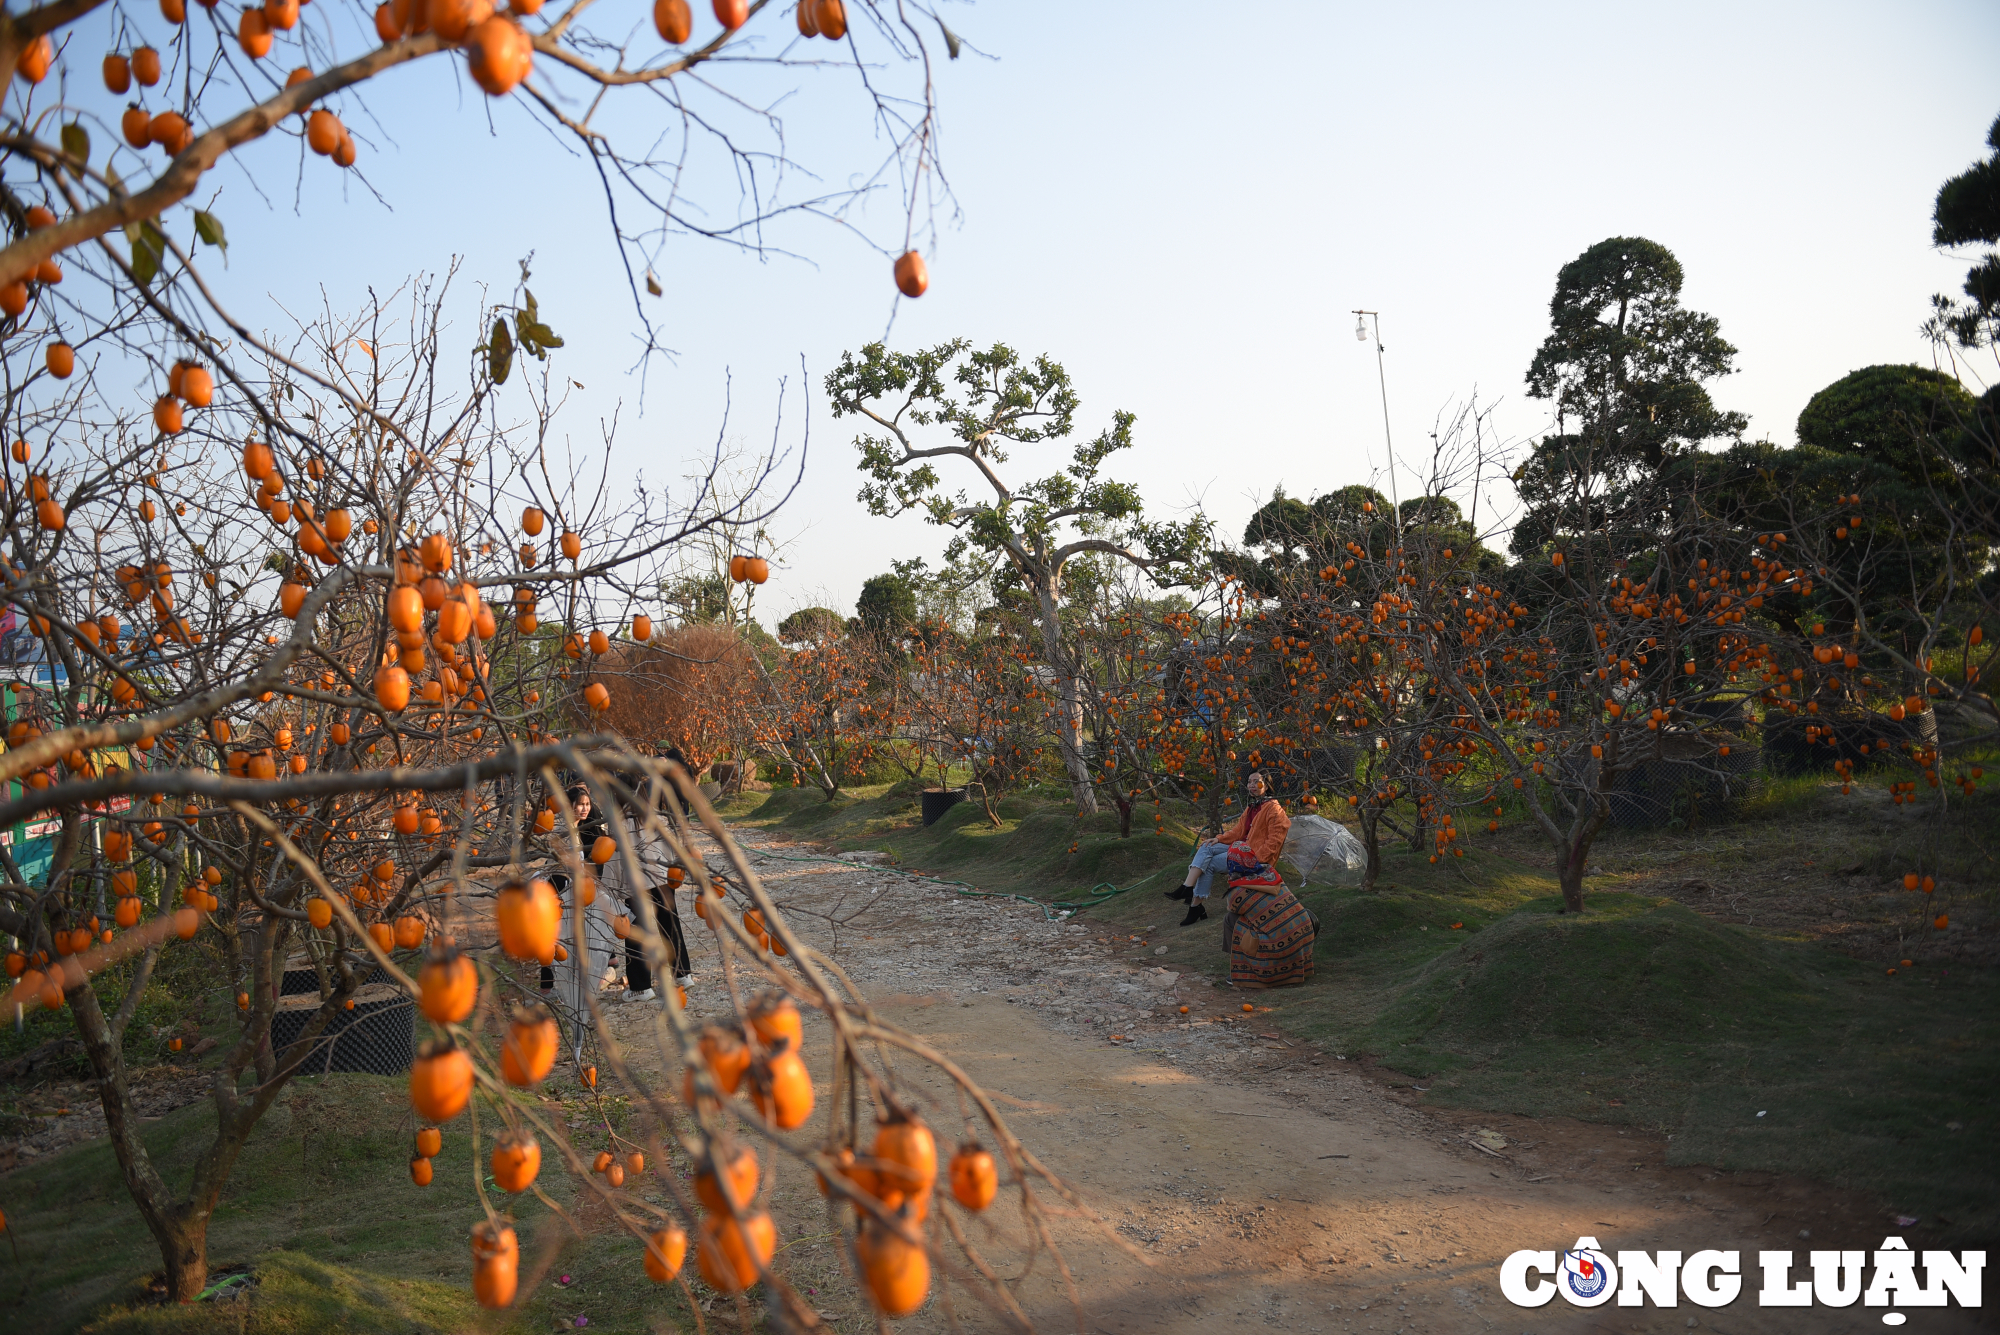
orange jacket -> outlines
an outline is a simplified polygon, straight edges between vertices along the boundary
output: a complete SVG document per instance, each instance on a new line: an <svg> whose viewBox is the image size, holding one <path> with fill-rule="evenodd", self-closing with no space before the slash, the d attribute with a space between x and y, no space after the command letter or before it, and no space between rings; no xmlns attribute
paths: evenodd
<svg viewBox="0 0 2000 1335"><path fill-rule="evenodd" d="M1248 808L1218 839L1225 844L1240 842L1248 843L1260 861L1267 865L1275 866L1283 847L1290 824L1289 816L1277 800L1271 799L1258 806L1253 819Z"/></svg>

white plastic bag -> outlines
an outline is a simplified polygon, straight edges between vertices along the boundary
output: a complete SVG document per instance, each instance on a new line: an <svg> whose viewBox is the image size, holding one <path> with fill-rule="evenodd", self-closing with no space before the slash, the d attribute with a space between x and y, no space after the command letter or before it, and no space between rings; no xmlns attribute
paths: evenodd
<svg viewBox="0 0 2000 1335"><path fill-rule="evenodd" d="M1307 814L1292 818L1282 855L1298 872L1302 880L1310 880L1316 869L1323 868L1358 872L1366 867L1366 851L1360 841L1342 825L1320 816Z"/></svg>

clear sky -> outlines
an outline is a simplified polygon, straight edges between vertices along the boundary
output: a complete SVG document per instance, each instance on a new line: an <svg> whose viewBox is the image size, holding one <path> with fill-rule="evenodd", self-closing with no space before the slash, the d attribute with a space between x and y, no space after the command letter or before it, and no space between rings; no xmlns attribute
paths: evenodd
<svg viewBox="0 0 2000 1335"><path fill-rule="evenodd" d="M1510 436L1532 437L1546 417L1521 391L1558 267L1603 237L1640 234L1672 248L1686 268L1685 304L1715 314L1741 356L1714 396L1781 444L1812 392L1856 367L1929 358L1918 330L1931 292L1956 292L1969 261L1930 250L1928 214L1937 185L1975 159L2000 104L2000 5L1978 2L1573 4L1180 3L1175 0L983 0L941 9L980 52L939 68L944 160L961 214L940 214L930 293L897 313L891 342L905 348L960 335L1062 360L1084 399L1079 432L1092 436L1119 407L1136 412L1138 447L1114 466L1163 511L1202 502L1232 535L1276 484L1302 496L1366 478L1382 461L1383 423L1371 348L1354 340L1352 307L1382 311L1391 415L1399 442L1419 442L1444 404L1477 390ZM712 445L733 375L732 433L753 447L770 441L780 379L791 378L787 438L797 443L801 360L814 400L807 485L776 528L794 539L762 600L770 619L812 602L849 610L861 583L897 557L938 552L944 539L917 519L873 520L857 503L851 424L825 414L818 384L841 353L883 335L893 296L888 260L836 226L799 222L774 234L810 259L750 256L682 238L662 258L667 297L649 303L677 357L636 376L633 308L609 243L595 173L514 107L496 107L434 65L390 74L368 98L379 129L350 114L382 206L310 158L294 211L295 146L258 145L279 183L257 202L239 174L217 173L233 245L216 285L254 323L356 296L463 255L466 281L506 290L530 250L544 317L569 340L563 367L582 384L565 423L580 451L596 450L599 418L622 413L613 467L669 480ZM876 153L863 105L829 74L786 111L792 152L837 182ZM1054 449L1016 455L1022 472L1058 466ZM865 221L880 234L899 231L887 207Z"/></svg>

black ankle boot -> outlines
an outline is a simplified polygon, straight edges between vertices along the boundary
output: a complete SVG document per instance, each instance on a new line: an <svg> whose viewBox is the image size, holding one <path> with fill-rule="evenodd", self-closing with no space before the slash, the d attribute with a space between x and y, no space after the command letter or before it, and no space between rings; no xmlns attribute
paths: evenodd
<svg viewBox="0 0 2000 1335"><path fill-rule="evenodd" d="M1192 902L1187 914L1179 925L1183 928L1207 919L1208 915L1205 906L1201 901Z"/></svg>
<svg viewBox="0 0 2000 1335"><path fill-rule="evenodd" d="M1165 897L1171 901L1192 902L1193 894L1193 887L1184 885L1166 893Z"/></svg>

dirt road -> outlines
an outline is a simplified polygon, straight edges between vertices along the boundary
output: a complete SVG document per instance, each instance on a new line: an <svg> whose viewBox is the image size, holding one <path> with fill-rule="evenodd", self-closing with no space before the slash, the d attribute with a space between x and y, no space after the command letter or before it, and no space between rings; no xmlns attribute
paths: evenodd
<svg viewBox="0 0 2000 1335"><path fill-rule="evenodd" d="M1422 1093L1285 1037L1266 1015L1241 1011L1246 995L1150 966L1151 950L1082 922L1048 923L1036 907L1002 899L973 899L885 868L779 858L812 852L748 834L760 875L800 926L824 943L892 1019L930 1040L1004 1100L1013 1129L1091 1205L1097 1220L1059 1219L1053 1233L1070 1266L1084 1314L1079 1328L1065 1285L1045 1256L1016 1282L1017 1298L1042 1330L1082 1329L1109 1335L1272 1328L1314 1332L1602 1331L1855 1332L1882 1329L1880 1309L1759 1309L1757 1251L1791 1248L1802 1278L1810 1249L1873 1249L1898 1232L1920 1251L1926 1240L1836 1191L1767 1177L1664 1166L1664 1143L1605 1127L1494 1116L1465 1117L1418 1107ZM1569 1248L1586 1235L1607 1249L1741 1251L1745 1294L1726 1307L1572 1307L1514 1308L1499 1293L1499 1265L1512 1250ZM870 1327L838 1264L821 1203L809 1180L777 1183L771 1200L789 1246L782 1264L844 1332ZM971 1232L993 1256L1019 1257L1020 1220L1003 1199ZM1913 1315L1913 1329L1973 1330L1975 1314L1931 1308ZM943 1081L931 1081L942 1100L931 1116L942 1145L959 1118ZM1000 1328L960 1292L954 1314L967 1328ZM949 1329L936 1298L902 1329ZM715 1010L712 975L697 978L690 1005L698 1013ZM637 1027L636 1008L620 1008L613 1025ZM825 1052L824 1034L808 1027L808 1051ZM1110 1242L1102 1227L1128 1242L1144 1260Z"/></svg>

